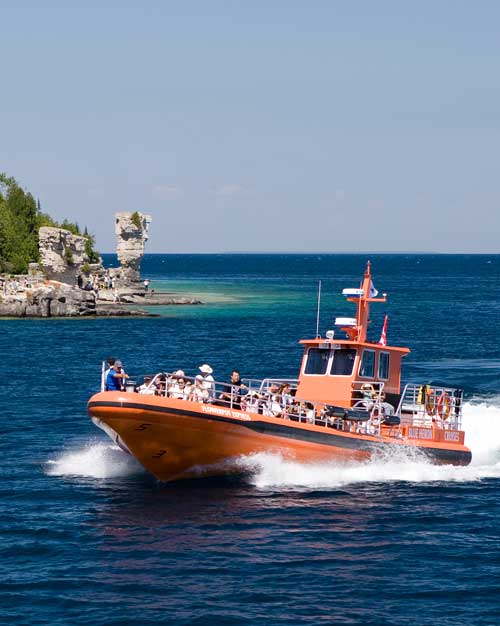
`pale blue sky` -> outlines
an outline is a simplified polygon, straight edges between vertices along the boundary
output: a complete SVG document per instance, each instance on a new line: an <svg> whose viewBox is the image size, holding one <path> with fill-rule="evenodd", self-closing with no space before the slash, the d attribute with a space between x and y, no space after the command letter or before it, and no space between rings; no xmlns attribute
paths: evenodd
<svg viewBox="0 0 500 626"><path fill-rule="evenodd" d="M393 251L500 252L500 1L258 1L48 1L0 0L0 53L3 63L0 104L0 167L40 198L43 208L58 218L69 217L89 226L102 252L114 250L114 211L143 209L153 216L148 252L295 251Z"/></svg>

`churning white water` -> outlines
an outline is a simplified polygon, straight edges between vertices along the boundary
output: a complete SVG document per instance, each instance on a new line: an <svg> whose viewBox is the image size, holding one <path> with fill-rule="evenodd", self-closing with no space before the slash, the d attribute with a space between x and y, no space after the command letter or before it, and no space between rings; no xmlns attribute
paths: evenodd
<svg viewBox="0 0 500 626"><path fill-rule="evenodd" d="M500 477L500 397L497 401L464 403L463 414L463 424L466 434L466 445L471 449L473 457L472 463L466 467L460 467L449 465L433 465L424 455L411 450L398 448L389 450L383 455L363 463L342 464L337 462L314 464L302 464L285 460L278 455L260 454L248 458L243 462L253 470L252 481L257 487L296 486L316 488L338 487L344 485L357 483L406 481L411 482L453 481L468 482L490 477Z"/></svg>
<svg viewBox="0 0 500 626"><path fill-rule="evenodd" d="M497 401L491 399L487 402L474 401L465 403L463 411L463 425L466 432L466 445L471 449L473 457L471 465L464 467L445 465L433 465L423 456L414 451L397 448L364 463L342 464L336 462L317 464L303 464L285 460L276 454L255 454L241 460L242 469L251 472L251 482L258 487L289 485L317 487L335 487L352 483L405 481L416 482L449 481L474 481L489 477L500 477L500 396ZM64 452L46 463L46 473L53 476L76 476L106 479L132 475L144 471L138 462L111 442L90 443L79 449Z"/></svg>
<svg viewBox="0 0 500 626"><path fill-rule="evenodd" d="M111 443L101 442L97 443L89 443L82 448L63 452L54 459L49 460L46 464L46 474L53 476L75 476L106 479L127 476L144 471L138 462L132 457L123 451L117 446Z"/></svg>

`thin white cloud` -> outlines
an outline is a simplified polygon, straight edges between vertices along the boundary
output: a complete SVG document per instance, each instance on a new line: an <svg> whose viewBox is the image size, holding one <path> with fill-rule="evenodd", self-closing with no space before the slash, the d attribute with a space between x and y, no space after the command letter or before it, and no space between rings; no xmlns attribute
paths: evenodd
<svg viewBox="0 0 500 626"><path fill-rule="evenodd" d="M247 189L241 185L236 183L226 183L215 189L214 194L222 196L229 196L240 195L246 193Z"/></svg>
<svg viewBox="0 0 500 626"><path fill-rule="evenodd" d="M87 191L88 196L91 197L100 197L104 196L104 192L102 188L96 188L89 188Z"/></svg>
<svg viewBox="0 0 500 626"><path fill-rule="evenodd" d="M173 185L161 184L153 187L152 191L152 195L156 197L162 197L174 195L182 195L184 191L180 187Z"/></svg>

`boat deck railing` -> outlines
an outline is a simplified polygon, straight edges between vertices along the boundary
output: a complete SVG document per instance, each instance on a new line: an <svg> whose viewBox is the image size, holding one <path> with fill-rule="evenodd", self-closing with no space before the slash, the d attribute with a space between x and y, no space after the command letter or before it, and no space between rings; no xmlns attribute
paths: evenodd
<svg viewBox="0 0 500 626"><path fill-rule="evenodd" d="M379 435L382 423L382 413L379 409L380 396L384 383L374 383L369 391L363 387L366 383L361 382L353 384L353 407L332 406L328 403L310 400L296 396L298 379L281 378L251 379L242 379L242 385L239 394L229 382L210 381L211 389L205 402L218 406L271 417L345 431L366 434ZM180 376L176 373L160 372L153 375L143 377L145 382L139 388L135 381L126 381L126 391L138 391L139 394L156 395L192 401L197 401L193 394L181 395L175 385L179 379L193 384L197 377ZM283 394L277 392L285 387Z"/></svg>
<svg viewBox="0 0 500 626"><path fill-rule="evenodd" d="M441 428L459 430L461 426L461 412L462 398L460 390L409 384L405 386L397 408L385 402L383 382L354 381L352 385L351 407L338 406L297 396L298 379L278 378L261 379L242 379L240 390L227 382L211 381L204 402L226 408L304 423L317 425L344 431L378 436L382 434L399 438L402 426L425 426L434 425ZM180 376L175 372L159 372L152 375L141 377L145 381L139 386L136 381L126 380L125 390L142 394L169 397L191 401L200 401L193 391L196 377ZM104 375L101 382L104 391ZM432 398L438 399L432 404ZM442 397L442 403L437 402Z"/></svg>
<svg viewBox="0 0 500 626"><path fill-rule="evenodd" d="M441 425L447 429L461 430L462 422L463 390L449 387L409 383L404 387L396 413L400 415L402 424L425 427L434 424Z"/></svg>

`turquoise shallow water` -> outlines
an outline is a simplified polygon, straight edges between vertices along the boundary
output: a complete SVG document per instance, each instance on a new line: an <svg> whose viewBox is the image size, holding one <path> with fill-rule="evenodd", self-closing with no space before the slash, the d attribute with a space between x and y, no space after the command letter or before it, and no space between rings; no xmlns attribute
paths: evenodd
<svg viewBox="0 0 500 626"><path fill-rule="evenodd" d="M384 313L389 314L388 341L413 348L406 362L405 379L455 384L466 389L465 424L474 459L470 468L434 467L417 458L389 457L351 468L329 464L307 467L269 456L247 459L245 478L160 485L104 437L86 417L86 401L99 385L99 361L110 354L121 357L131 374L181 367L190 373L207 360L223 380L235 366L246 376L296 375L301 353L297 339L315 333L317 283L323 280L321 331L328 329L334 316L349 315L351 310L340 294L343 287L358 287L367 257L359 255L148 255L142 270L158 289L199 294L206 303L199 307L165 307L165 317L150 319L47 320L0 320L3 392L0 396L3 462L0 507L0 620L7 624L267 624L414 624L473 625L498 624L500 575L499 539L500 417L500 256L372 255L375 287L389 294L389 303L373 309L372 336L378 339Z"/></svg>

